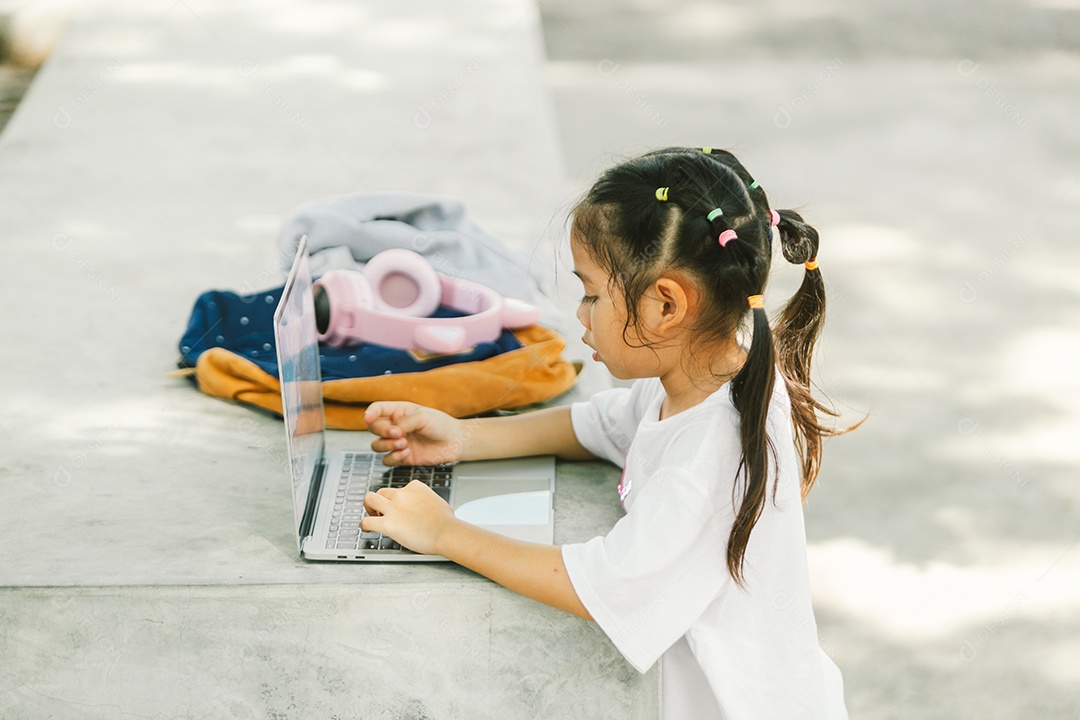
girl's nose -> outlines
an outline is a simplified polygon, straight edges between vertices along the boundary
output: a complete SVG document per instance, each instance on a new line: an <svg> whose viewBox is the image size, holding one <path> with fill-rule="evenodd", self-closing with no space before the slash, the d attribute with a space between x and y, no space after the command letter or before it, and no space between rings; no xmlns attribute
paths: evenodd
<svg viewBox="0 0 1080 720"><path fill-rule="evenodd" d="M588 312L584 305L585 304L579 304L576 311L576 316L580 323L587 329L589 329L588 318Z"/></svg>

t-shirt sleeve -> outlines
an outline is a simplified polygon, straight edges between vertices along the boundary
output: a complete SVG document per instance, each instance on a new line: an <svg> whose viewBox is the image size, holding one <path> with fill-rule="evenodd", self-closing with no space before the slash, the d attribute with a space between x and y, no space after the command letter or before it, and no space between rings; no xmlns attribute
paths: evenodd
<svg viewBox="0 0 1080 720"><path fill-rule="evenodd" d="M581 602L631 665L645 673L667 649L688 630L731 581L726 564L726 548L733 517L730 506L717 506L717 501L691 480L692 467L661 469L641 491L629 513L618 521L607 537L597 537L585 543L562 546L562 554L568 575Z"/></svg>
<svg viewBox="0 0 1080 720"><path fill-rule="evenodd" d="M630 388L615 388L596 393L587 401L571 404L571 419L574 432L581 445L594 455L620 466L624 465L630 445L645 408L649 401L651 387L639 380Z"/></svg>

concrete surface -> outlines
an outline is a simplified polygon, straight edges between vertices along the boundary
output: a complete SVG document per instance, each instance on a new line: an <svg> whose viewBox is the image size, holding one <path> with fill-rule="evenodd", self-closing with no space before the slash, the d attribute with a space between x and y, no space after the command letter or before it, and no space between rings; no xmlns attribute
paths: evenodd
<svg viewBox="0 0 1080 720"><path fill-rule="evenodd" d="M362 718L366 720L397 720L401 718L656 718L641 676L614 651L594 625L495 587L430 581L421 587L389 584L374 592L351 585L289 585L54 588L1 591L6 641L18 651L5 650L1 676L0 714L5 718Z"/></svg>
<svg viewBox="0 0 1080 720"><path fill-rule="evenodd" d="M554 717L656 718L658 675L634 673L595 626L518 596L453 565L373 566L304 564L296 557L282 424L268 416L201 395L187 381L168 377L193 299L206 288L257 289L281 284L274 241L283 218L295 207L317 197L373 189L447 193L462 197L485 230L552 266L566 182L549 94L545 91L538 12L525 0L480 0L451 8L423 0L384 6L331 2L170 2L83 3L0 137L0 193L3 197L0 299L9 309L0 346L0 444L0 717L523 717L535 712ZM583 540L607 530L617 517L616 469L595 462L562 468L556 483L557 541ZM566 402L606 384L591 364ZM331 433L334 445L367 445L363 434Z"/></svg>
<svg viewBox="0 0 1080 720"><path fill-rule="evenodd" d="M408 91L377 84L357 36L391 53L406 45L407 10L378 33L332 2L282 21L283 3L255 22L199 3L146 3L137 32L113 26L106 11L92 16L99 38L82 38L82 68L57 60L61 86L37 100L35 88L0 141L5 300L21 312L4 324L4 492L3 573L23 582L90 559L44 560L69 551L55 526L41 532L22 513L55 501L58 466L71 470L75 532L111 540L79 515L85 503L117 507L117 496L170 500L190 485L226 478L221 503L261 492L268 520L231 530L282 562L287 513L270 481L230 480L229 469L254 463L272 474L276 424L261 421L241 448L234 439L251 415L162 380L189 303L205 287L257 285L277 272L268 243L287 208L314 196L394 184L466 195L484 227L525 242L558 238L552 211L619 157L664 144L728 146L744 158L778 206L799 208L822 231L822 264L829 286L830 319L817 361L821 384L851 421L869 415L860 431L828 443L824 471L806 509L810 559L822 644L844 671L850 716L876 720L1062 718L1080 717L1080 462L1078 254L1071 237L1080 200L1078 8L1072 1L932 3L928 0L703 2L540 0L553 109L484 101L479 81L523 71L474 59L494 44L443 20L453 58L432 60L432 34L409 46ZM113 716L115 706L153 715L130 682L155 682L173 715L208 716L225 696L238 717L296 710L299 686L330 708L342 667L368 668L363 651L385 660L386 644L353 652L350 625L340 646L299 640L329 633L319 612L351 616L353 575L342 585L290 566L302 581L265 585L10 589L3 592L3 655L30 659L21 674L2 662L3 716ZM279 655L299 643L329 658L323 676L285 673ZM131 472L140 459L163 447L165 461L203 450L218 459L178 471ZM171 538L207 531L200 517L171 528L192 507L143 504ZM81 348L117 347L114 357L88 359L84 369L61 361L59 333L75 333ZM118 58L123 62L58 132L49 126ZM82 123L108 134L108 145L91 152L69 139ZM799 277L781 267L766 300L775 308ZM361 137L350 118L374 112L386 137ZM131 201L149 184L176 201L147 208ZM384 589L410 616L416 584ZM490 588L441 569L452 592ZM516 598L486 589L510 625ZM426 667L429 683L472 671ZM592 476L579 491L599 503L602 479ZM260 62L260 71L238 82L237 62ZM438 114L430 111L456 76L460 83ZM366 101L392 91L400 111ZM192 99L209 95L221 116L210 116ZM183 563L168 563L159 582L184 575ZM388 661L390 668L412 670L408 652ZM433 718L477 708L438 706ZM154 56L168 38L184 51ZM524 152L529 174L508 170ZM122 493L101 482L124 477ZM124 172L100 158L123 157ZM465 611L482 596L455 601Z"/></svg>
<svg viewBox="0 0 1080 720"><path fill-rule="evenodd" d="M822 644L843 669L852 719L1080 718L1080 387L1080 248L1074 237L1080 202L1080 140L1075 120L1080 112L1080 5L1074 2L933 2L927 0L707 2L691 0L661 2L541 0L548 65L569 176L582 185L617 158L665 144L728 146L742 158L777 206L798 208L822 232L821 263L829 289L829 323L816 361L822 385L850 421L869 415L861 430L827 443L824 470L805 510L813 585ZM792 291L799 274L784 266L765 299L774 308Z"/></svg>
<svg viewBox="0 0 1080 720"><path fill-rule="evenodd" d="M4 290L8 303L19 303L32 288L34 300L7 330L4 382L6 441L20 452L6 458L10 497L23 511L8 523L3 578L15 584L158 583L270 582L284 579L279 556L290 557L289 513L276 494L283 457L282 426L272 419L192 392L190 383L165 376L177 359L176 344L197 293L212 287L253 289L281 284L274 239L283 216L307 199L370 188L452 193L464 197L479 222L505 241L551 262L542 234L558 201L562 172L546 96L542 94L535 10L529 4L497 1L487 4L484 21L457 20L457 46L434 42L402 64L391 58L395 34L436 32L423 23L327 3L324 17L299 33L295 6L255 19L237 4L226 10L176 5L157 17L147 9L102 9L78 21L42 71L0 140L8 205ZM65 527L95 552L135 537L142 550L121 563L71 563L64 535L38 535L34 529L56 514L51 501L65 504ZM432 68L476 67L439 111L429 104L449 82ZM290 563L283 571L304 578L340 578L340 569ZM204 553L170 556L169 550L190 540L196 528ZM487 168L512 151L520 157L520 169L503 165L493 178ZM515 126L534 139L528 148L497 128ZM198 502L177 518L178 486ZM244 551L230 558L218 541L236 544ZM471 161L432 160L453 150ZM431 117L414 124L418 106ZM332 441L343 445L348 434L331 433ZM268 494L252 499L253 482ZM432 29L450 19L435 15Z"/></svg>

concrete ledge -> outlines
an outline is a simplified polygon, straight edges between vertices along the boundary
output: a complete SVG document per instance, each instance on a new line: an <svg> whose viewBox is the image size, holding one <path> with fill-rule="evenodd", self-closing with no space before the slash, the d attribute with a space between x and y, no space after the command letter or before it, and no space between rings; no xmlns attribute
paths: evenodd
<svg viewBox="0 0 1080 720"><path fill-rule="evenodd" d="M447 583L421 590L409 585L387 585L376 596L349 585L213 587L44 588L0 591L0 619L5 627L3 686L0 690L0 714L4 717L114 718L128 716L263 718L276 717L362 718L369 720L408 718L523 718L642 719L658 717L656 698L595 625L492 587L485 593Z"/></svg>
<svg viewBox="0 0 1080 720"><path fill-rule="evenodd" d="M149 716L526 717L656 717L657 673L639 676L624 663L595 626L521 598L457 566L306 565L296 557L281 422L202 395L185 381L168 378L191 303L206 288L260 289L280 283L273 239L291 209L313 198L368 189L457 194L484 229L550 267L565 183L541 67L537 9L523 0L477 0L451 6L420 0L388 5L163 2L101 2L84 9L40 72L0 139L0 188L6 258L0 269L0 298L12 311L0 351L1 430L11 451L0 456L0 504L13 509L0 532L0 600L0 714L6 716ZM561 467L556 502L557 541L567 543L607 531L617 516L613 467L584 464ZM366 445L363 435L333 433L336 444Z"/></svg>
<svg viewBox="0 0 1080 720"><path fill-rule="evenodd" d="M277 420L201 395L186 381L166 377L177 357L176 344L196 295L211 287L259 289L281 282L274 242L281 221L296 205L313 198L373 188L456 194L466 200L478 222L502 240L549 263L555 254L545 230L557 208L562 175L539 67L541 55L535 8L517 0L483 0L452 12L437 3L415 2L389 10L326 2L313 18L305 5L287 3L268 13L198 3L116 6L79 20L42 70L0 140L0 186L9 207L1 225L7 251L0 297L18 311L8 328L0 356L7 371L0 379L8 413L0 421L16 454L2 458L4 501L21 512L2 532L0 582L23 585L263 582L309 581L327 570L295 563L289 534L291 508L283 501L284 431ZM463 67L480 68L464 83ZM414 124L419 107L431 120Z"/></svg>

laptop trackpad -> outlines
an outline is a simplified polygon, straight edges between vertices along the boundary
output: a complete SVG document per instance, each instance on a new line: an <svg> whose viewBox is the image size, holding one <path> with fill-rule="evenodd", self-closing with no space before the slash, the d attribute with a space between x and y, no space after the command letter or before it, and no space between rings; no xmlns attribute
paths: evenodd
<svg viewBox="0 0 1080 720"><path fill-rule="evenodd" d="M535 525L545 526L549 524L552 502L550 481L542 479L455 478L454 495L455 515L460 519L473 524L486 526Z"/></svg>

